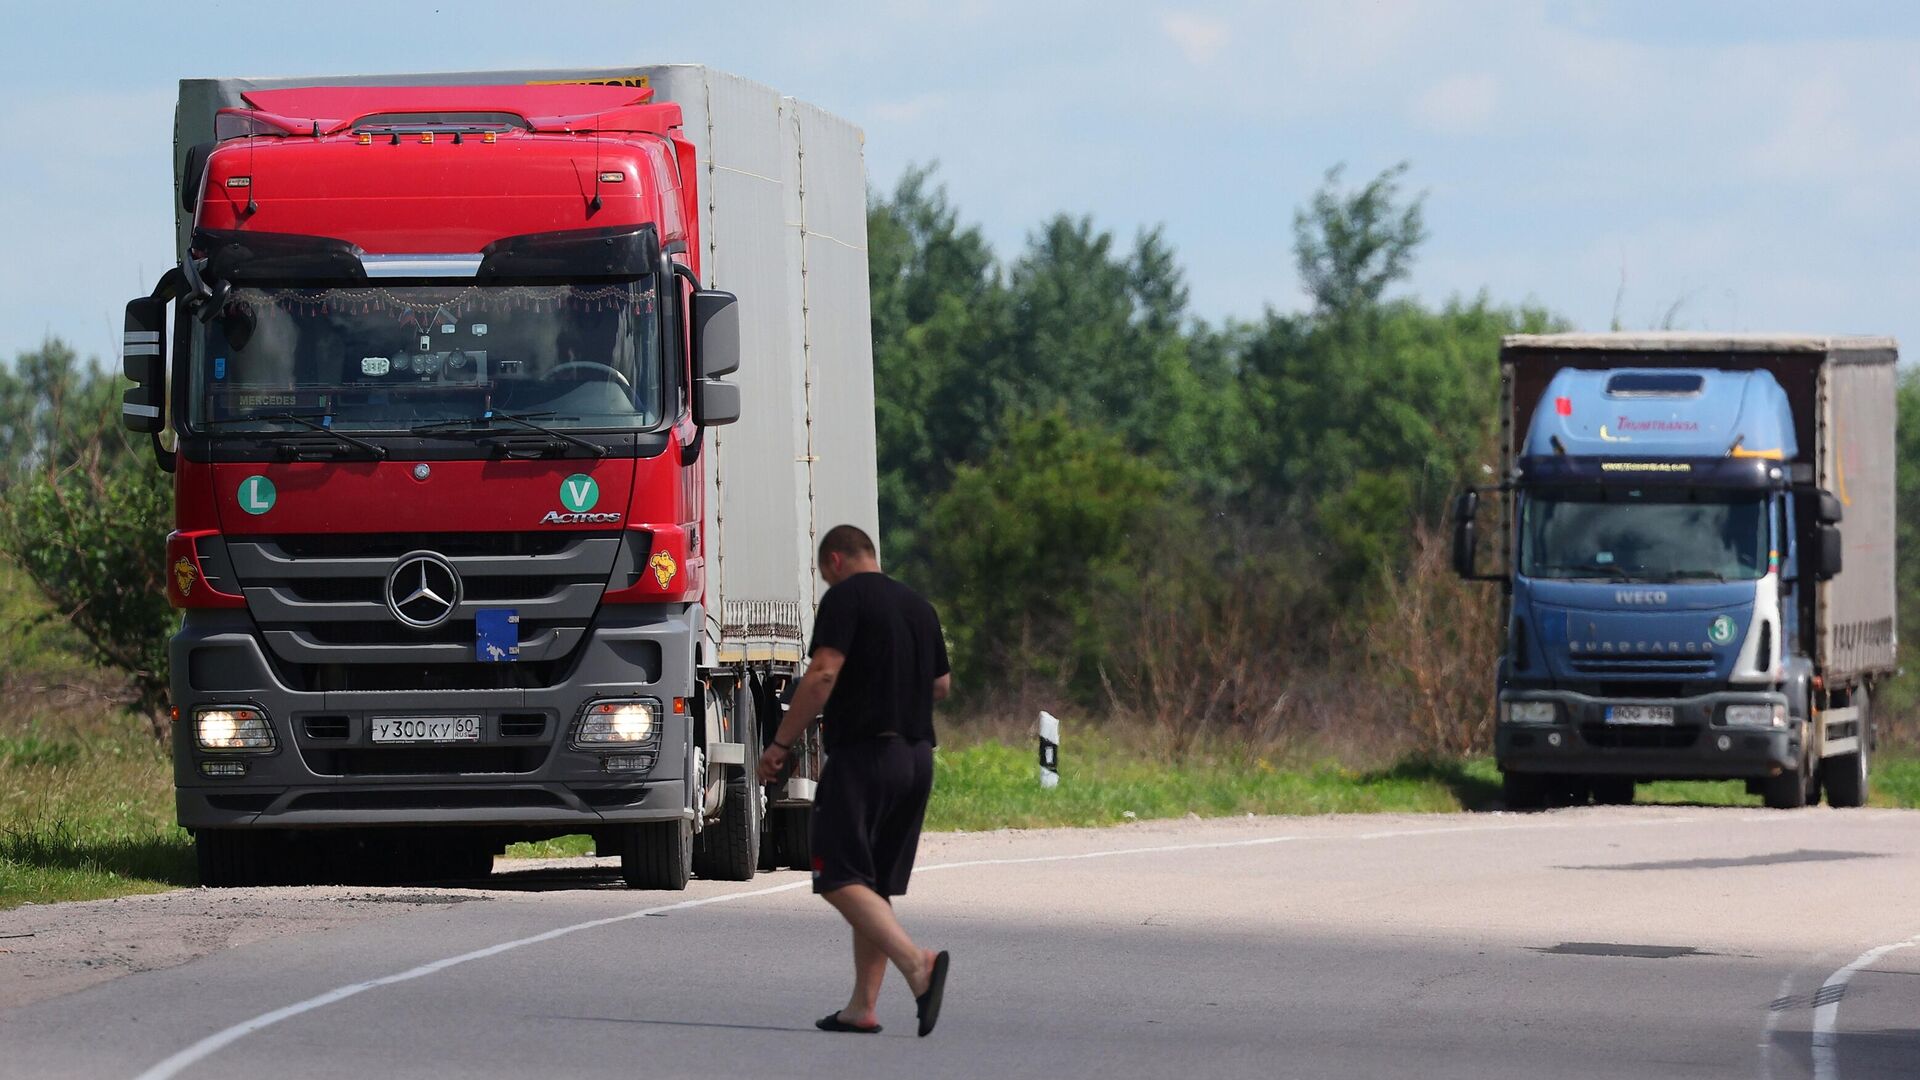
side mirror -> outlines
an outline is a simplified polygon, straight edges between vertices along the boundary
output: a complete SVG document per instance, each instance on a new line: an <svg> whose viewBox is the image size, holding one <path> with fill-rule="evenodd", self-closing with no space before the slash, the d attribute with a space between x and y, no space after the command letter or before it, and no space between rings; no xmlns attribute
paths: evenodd
<svg viewBox="0 0 1920 1080"><path fill-rule="evenodd" d="M1455 501L1453 513L1455 528L1453 543L1453 563L1456 574L1465 579L1472 580L1476 578L1475 561L1477 542L1476 520L1479 500L1478 492L1470 490L1460 494Z"/></svg>
<svg viewBox="0 0 1920 1080"><path fill-rule="evenodd" d="M735 294L714 290L697 290L692 292L689 304L689 323L693 354L693 367L696 379L717 379L738 371L740 361L740 328L738 302Z"/></svg>
<svg viewBox="0 0 1920 1080"><path fill-rule="evenodd" d="M210 155L217 145L214 141L192 145L185 155L180 179L179 198L181 209L190 216L194 213Z"/></svg>
<svg viewBox="0 0 1920 1080"><path fill-rule="evenodd" d="M696 424L703 427L730 424L738 420L741 415L740 389L736 384L710 379L703 379L696 382L693 403L693 418Z"/></svg>
<svg viewBox="0 0 1920 1080"><path fill-rule="evenodd" d="M153 297L144 297L129 302L126 306L123 341L123 372L137 386L123 393L122 417L124 425L132 431L157 434L165 430L165 364L166 302Z"/></svg>
<svg viewBox="0 0 1920 1080"><path fill-rule="evenodd" d="M1844 508L1842 502L1830 491L1823 490L1819 492L1817 514L1818 522L1823 525L1836 525L1842 522L1844 515Z"/></svg>
<svg viewBox="0 0 1920 1080"><path fill-rule="evenodd" d="M1822 524L1815 529L1816 557L1816 576L1821 581L1828 581L1838 576L1843 570L1842 535L1839 528L1830 524ZM1823 514L1825 499L1832 496L1823 496Z"/></svg>

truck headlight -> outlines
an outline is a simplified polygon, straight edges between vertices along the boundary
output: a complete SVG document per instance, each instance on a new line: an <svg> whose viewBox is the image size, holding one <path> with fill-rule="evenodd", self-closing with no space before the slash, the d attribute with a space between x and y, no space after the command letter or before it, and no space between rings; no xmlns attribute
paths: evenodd
<svg viewBox="0 0 1920 1080"><path fill-rule="evenodd" d="M230 706L197 709L195 713L195 738L200 749L218 751L271 751L277 746L276 739L263 710L251 707Z"/></svg>
<svg viewBox="0 0 1920 1080"><path fill-rule="evenodd" d="M623 746L644 743L653 738L656 730L655 705L647 701L599 701L588 704L576 726L572 741L576 748Z"/></svg>
<svg viewBox="0 0 1920 1080"><path fill-rule="evenodd" d="M1724 713L1725 723L1730 726L1774 727L1781 728L1786 727L1786 711L1784 705L1774 704L1735 704L1726 707Z"/></svg>
<svg viewBox="0 0 1920 1080"><path fill-rule="evenodd" d="M1557 709L1554 703L1541 701L1516 701L1508 704L1508 718L1510 723L1523 724L1553 724L1557 718Z"/></svg>

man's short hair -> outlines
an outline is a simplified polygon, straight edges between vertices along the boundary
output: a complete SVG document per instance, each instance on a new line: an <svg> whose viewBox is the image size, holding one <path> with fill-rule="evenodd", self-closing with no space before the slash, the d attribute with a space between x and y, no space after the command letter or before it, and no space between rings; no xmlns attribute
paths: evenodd
<svg viewBox="0 0 1920 1080"><path fill-rule="evenodd" d="M825 533L819 542L819 558L823 563L831 553L838 553L849 558L864 556L876 556L876 548L873 540L865 531L853 525L843 524L832 528Z"/></svg>

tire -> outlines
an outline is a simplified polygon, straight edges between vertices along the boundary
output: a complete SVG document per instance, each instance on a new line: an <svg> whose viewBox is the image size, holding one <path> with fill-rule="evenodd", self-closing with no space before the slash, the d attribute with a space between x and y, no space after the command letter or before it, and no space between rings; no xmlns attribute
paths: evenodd
<svg viewBox="0 0 1920 1080"><path fill-rule="evenodd" d="M764 792L753 773L759 739L751 696L743 686L734 694L734 733L746 747L750 764L742 768L729 766L720 816L700 832L696 840L694 871L705 880L750 881L760 867Z"/></svg>
<svg viewBox="0 0 1920 1080"><path fill-rule="evenodd" d="M215 888L243 887L258 884L263 878L262 851L257 837L245 831L221 829L200 829L194 835L197 868L201 886Z"/></svg>
<svg viewBox="0 0 1920 1080"><path fill-rule="evenodd" d="M1502 771L1502 794L1505 808L1512 811L1531 811L1543 809L1548 801L1548 777L1538 774Z"/></svg>
<svg viewBox="0 0 1920 1080"><path fill-rule="evenodd" d="M1865 696L1861 695L1862 706L1859 719L1856 725L1859 748L1855 753L1825 759L1821 772L1829 805L1836 808L1858 808L1866 805L1870 792L1869 776L1871 730Z"/></svg>
<svg viewBox="0 0 1920 1080"><path fill-rule="evenodd" d="M773 868L777 871L783 867L792 871L812 872L814 868L814 847L805 832L812 821L812 810L807 807L782 807L765 814L768 825L766 832L778 840L780 859Z"/></svg>
<svg viewBox="0 0 1920 1080"><path fill-rule="evenodd" d="M1585 778L1577 775L1552 775L1544 778L1547 782L1547 803L1552 808L1579 807L1587 805L1590 796L1588 783Z"/></svg>
<svg viewBox="0 0 1920 1080"><path fill-rule="evenodd" d="M1809 789L1817 790L1807 776L1807 763L1804 758L1798 769L1784 771L1777 776L1768 778L1763 782L1762 796L1765 807L1772 809L1797 809L1808 805Z"/></svg>
<svg viewBox="0 0 1920 1080"><path fill-rule="evenodd" d="M621 839L621 873L630 888L680 891L685 889L691 876L694 835L690 818L669 821L649 822L627 826Z"/></svg>
<svg viewBox="0 0 1920 1080"><path fill-rule="evenodd" d="M1633 804L1637 784L1632 779L1609 777L1595 777L1590 782L1593 800L1598 805L1616 806Z"/></svg>

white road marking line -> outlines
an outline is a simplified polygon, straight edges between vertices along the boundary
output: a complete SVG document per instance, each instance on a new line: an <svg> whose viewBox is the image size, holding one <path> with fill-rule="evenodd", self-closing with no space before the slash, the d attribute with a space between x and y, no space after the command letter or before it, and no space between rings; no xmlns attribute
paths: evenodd
<svg viewBox="0 0 1920 1080"><path fill-rule="evenodd" d="M810 881L803 880L766 888L699 898L574 924L421 965L398 973L347 985L257 1016L207 1036L137 1075L136 1080L170 1080L189 1066L248 1035L286 1020L374 989L420 978L463 964L582 931L656 915L792 891L810 886ZM1699 817L1676 817L1637 822L1572 820L1527 822L1381 831L1355 835L1312 836L1295 834L1239 840L1160 845L1058 855L970 860L915 868L917 873L987 866L1079 861L1131 855L1256 847L1303 841L1376 840L1467 833L1630 825L1653 826L1695 822ZM1777 816L1761 815L1738 820L1753 821L1779 820Z"/></svg>
<svg viewBox="0 0 1920 1080"><path fill-rule="evenodd" d="M1812 1038L1812 1059L1814 1080L1837 1080L1839 1074L1836 1048L1838 1010L1847 985L1853 976L1892 952L1920 944L1920 934L1904 941L1880 946L1869 950L1828 977L1816 993Z"/></svg>
<svg viewBox="0 0 1920 1080"><path fill-rule="evenodd" d="M387 976L347 985L241 1022L196 1042L138 1075L138 1080L166 1080L177 1075L180 1071L245 1036L279 1022L337 1002L375 988L421 978L462 964L561 937L580 931L696 907L796 890L811 884L807 879L762 889L694 899L575 924L438 960Z"/></svg>

